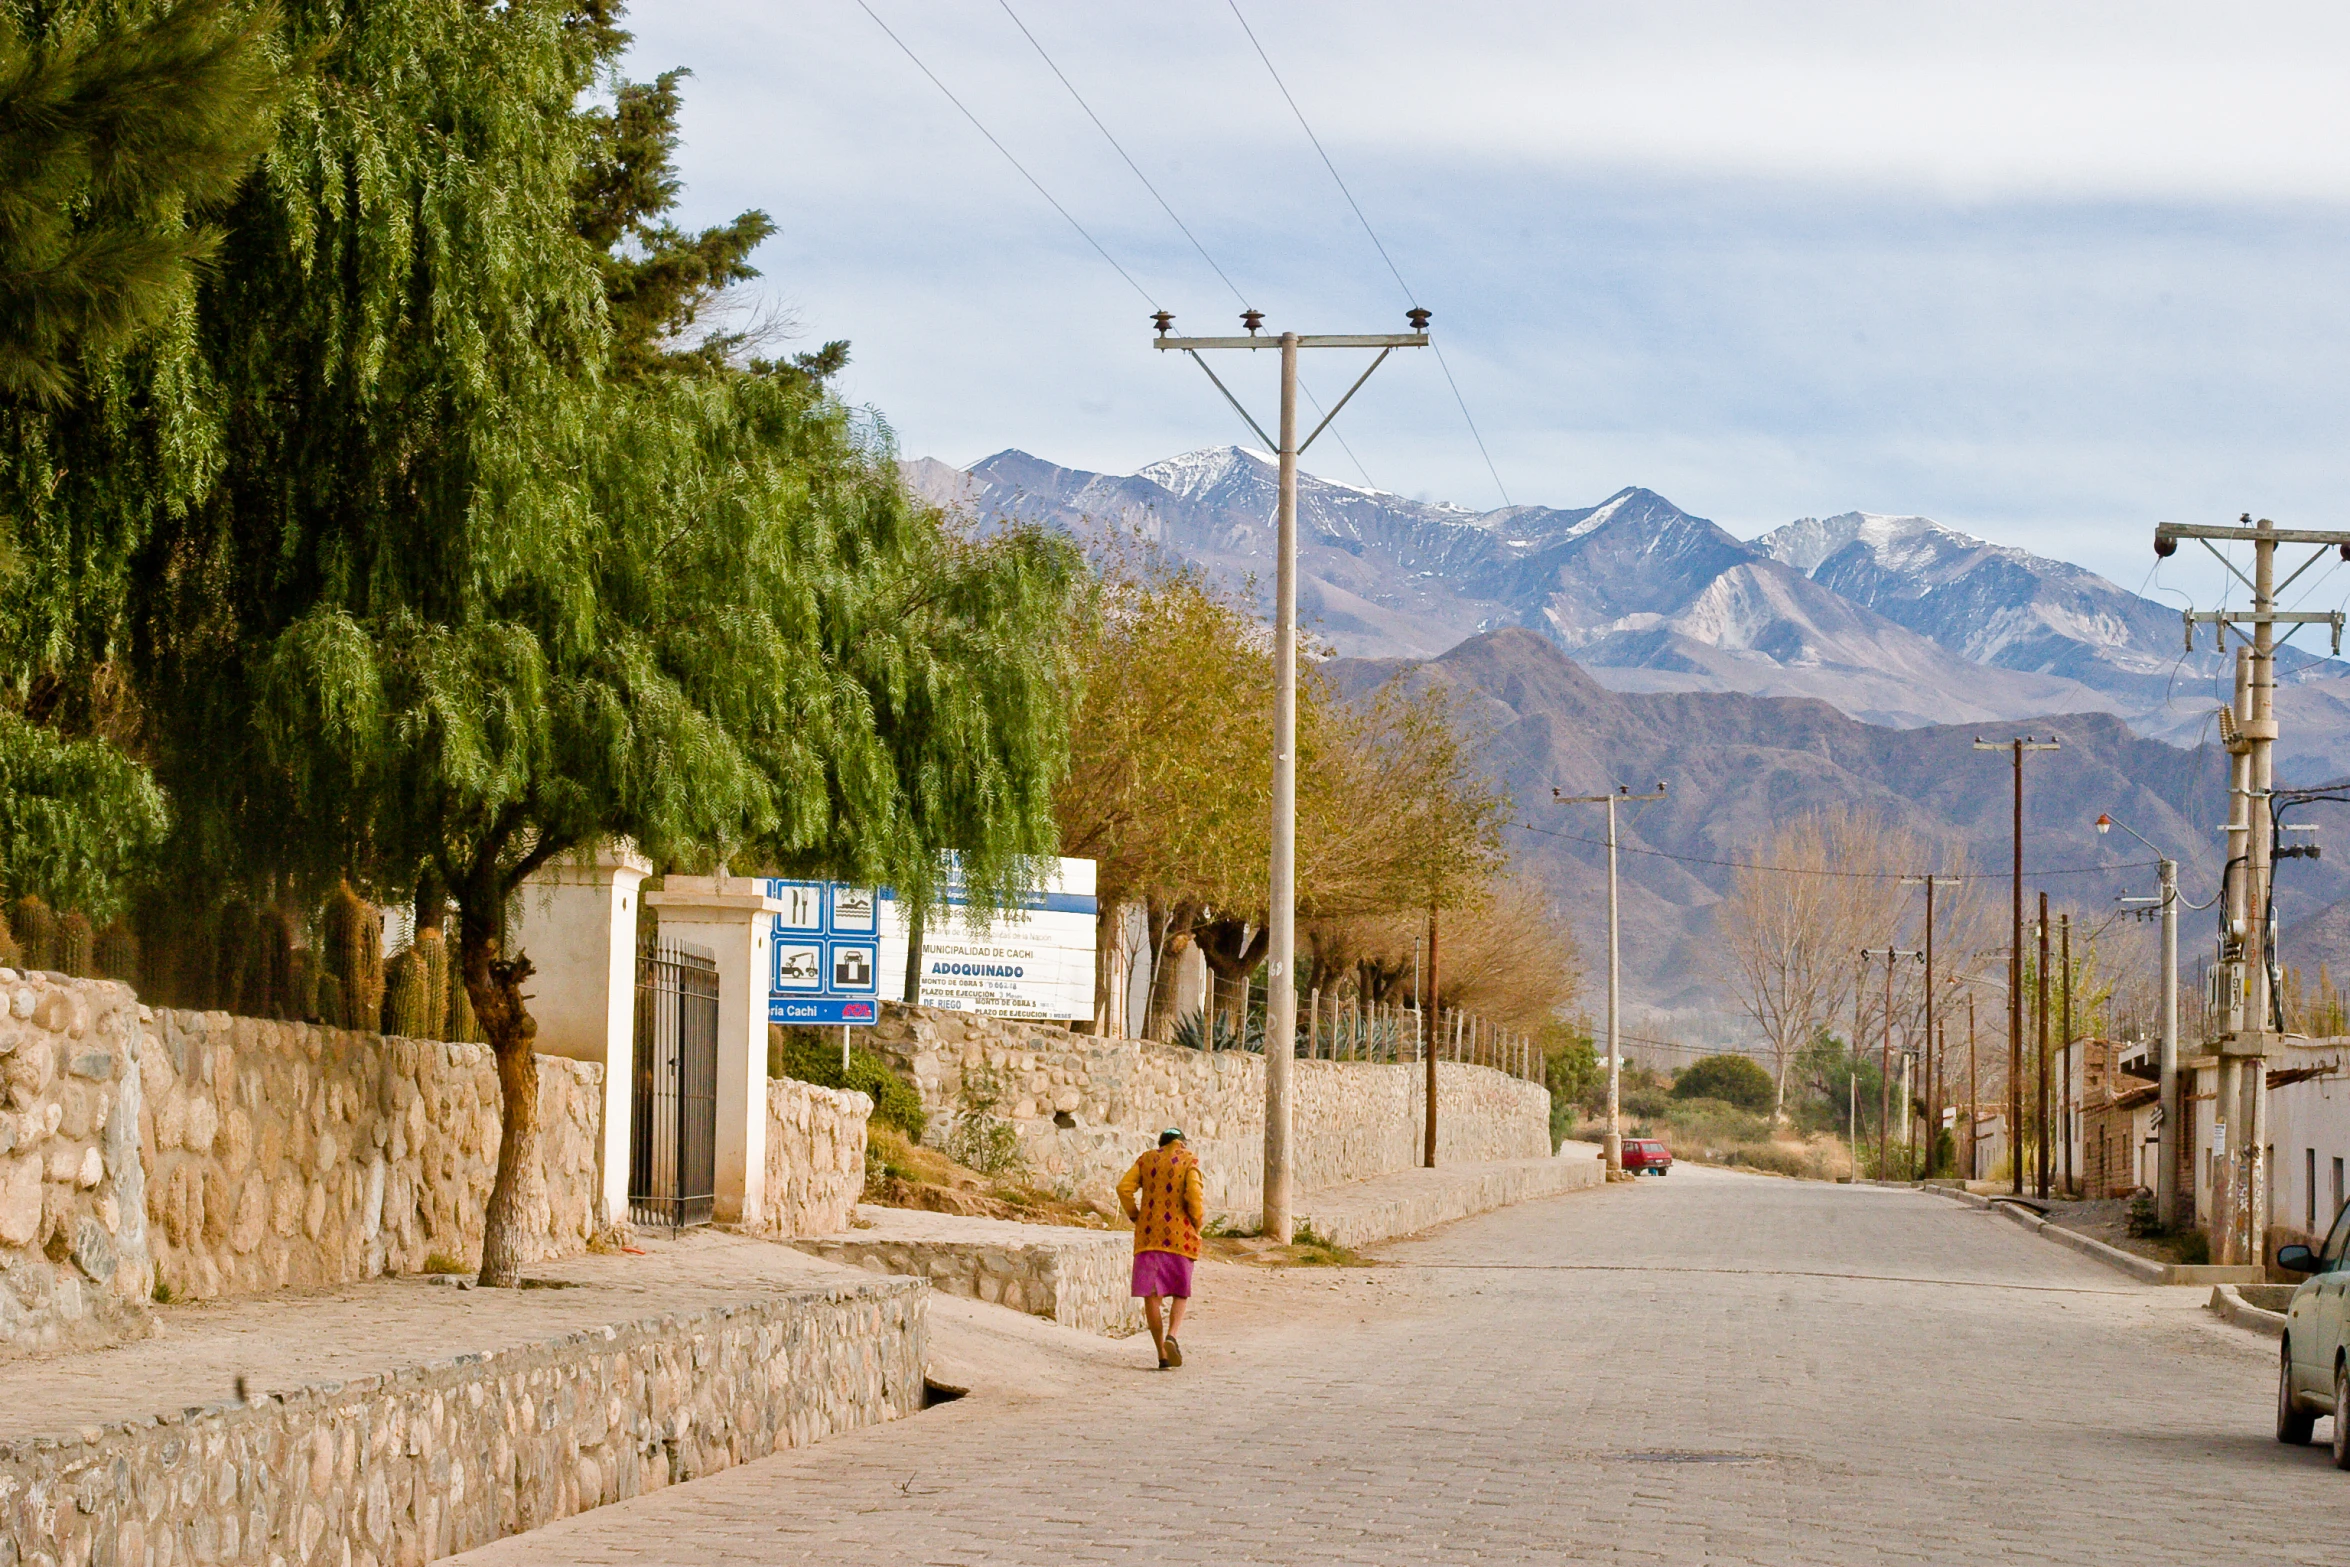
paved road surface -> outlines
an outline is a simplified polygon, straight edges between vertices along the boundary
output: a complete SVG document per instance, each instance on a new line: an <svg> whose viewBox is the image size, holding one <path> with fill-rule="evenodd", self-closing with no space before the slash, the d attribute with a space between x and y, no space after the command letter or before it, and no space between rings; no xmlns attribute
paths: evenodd
<svg viewBox="0 0 2350 1567"><path fill-rule="evenodd" d="M980 1396L588 1515L469 1554L467 1563L1786 1562L2340 1563L2350 1560L2350 1476L2271 1440L2272 1344L2207 1318L2195 1290L2144 1287L1991 1215L1921 1194L1783 1181L1682 1167L1672 1177L1527 1205L1389 1247L1381 1269L1246 1279L1219 1268L1177 1374L1091 1363L1055 1396Z"/></svg>

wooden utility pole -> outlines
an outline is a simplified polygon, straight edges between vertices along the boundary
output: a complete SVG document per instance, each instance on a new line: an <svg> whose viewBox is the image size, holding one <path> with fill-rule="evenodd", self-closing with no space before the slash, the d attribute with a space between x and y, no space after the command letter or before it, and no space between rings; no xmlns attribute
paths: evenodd
<svg viewBox="0 0 2350 1567"><path fill-rule="evenodd" d="M2070 946L2070 913L2060 915L2063 1028L2062 1035L2059 1098L2061 1109L2063 1183L2068 1196L2080 1196L2073 1150L2075 1105L2073 1095L2072 1053L2074 1044L2073 973Z"/></svg>
<svg viewBox="0 0 2350 1567"><path fill-rule="evenodd" d="M1883 949L1861 949L1863 962L1882 957L1886 963L1885 1000L1881 1034L1881 1066L1878 1180L1885 1180L1889 1169L1892 1062L1891 1028L1893 1015L1893 966L1897 959L1923 959L1922 950L1889 948Z"/></svg>
<svg viewBox="0 0 2350 1567"><path fill-rule="evenodd" d="M1427 346L1430 312L1416 307L1406 313L1412 330L1403 334L1301 336L1287 331L1274 338L1261 337L1262 313L1251 308L1241 314L1246 337L1182 338L1172 336L1173 315L1154 312L1154 349L1189 353L1259 438L1278 453L1275 680L1265 1080L1266 1084L1262 1234L1285 1245L1292 1239L1291 1066L1295 1051L1296 997L1294 965L1296 730L1296 491L1298 459L1395 348ZM1378 348L1380 353L1302 443L1297 437L1298 354L1306 348ZM1277 348L1280 366L1279 441L1271 440L1200 356L1202 350L1258 350Z"/></svg>
<svg viewBox="0 0 2350 1567"><path fill-rule="evenodd" d="M1423 1051L1424 1105L1424 1166L1433 1169L1437 1162L1438 1114L1438 1076L1434 1021L1441 1015L1438 1009L1438 912L1432 907L1428 913L1426 985L1425 1008L1430 1024L1427 1048Z"/></svg>
<svg viewBox="0 0 2350 1567"><path fill-rule="evenodd" d="M2022 888L2024 815L2023 756L2026 751L2057 750L2061 744L2054 738L2040 742L2024 735L2003 743L1974 739L1974 749L1986 751L2005 750L2011 752L2013 785L2012 806L2011 948L2008 986L2009 1000L2009 1048L2008 1139L2011 1150L2012 1192L2019 1197L2023 1192L2023 1071L2022 954L2024 901Z"/></svg>
<svg viewBox="0 0 2350 1567"><path fill-rule="evenodd" d="M1604 803L1607 811L1608 890L1608 1127L1602 1140L1609 1179L1621 1176L1620 1052L1620 980L1618 838L1617 806L1622 803L1636 803L1662 800L1668 791L1661 780L1652 793L1630 797L1627 786L1619 785L1615 793L1571 798L1553 790L1555 803Z"/></svg>
<svg viewBox="0 0 2350 1567"><path fill-rule="evenodd" d="M1936 876L1929 872L1922 875L1901 878L1901 885L1923 885L1925 892L1925 929L1923 942L1924 980L1923 1038L1925 1042L1924 1076L1925 1106L1928 1129L1925 1173L1930 1176L1936 1103L1936 1084L1932 1056L1936 1023L1935 1012L1934 957L1935 927L1935 890L1937 885L1957 886L1957 878Z"/></svg>
<svg viewBox="0 0 2350 1567"><path fill-rule="evenodd" d="M1979 1081L1976 1038L1975 998L1970 988L1968 995L1968 1035L1969 1069L1968 1119L1966 1143L1966 1178L1970 1181L1976 1177L1977 1161L1977 1124L1979 1096Z"/></svg>
<svg viewBox="0 0 2350 1567"><path fill-rule="evenodd" d="M2038 958L2035 976L2035 987L2038 1029L2036 1053L2038 1057L2035 1195L2044 1199L2050 1195L2051 1183L2050 1172L2049 995L2048 971L2050 959L2050 940L2047 893L2039 893L2039 917L2037 926Z"/></svg>

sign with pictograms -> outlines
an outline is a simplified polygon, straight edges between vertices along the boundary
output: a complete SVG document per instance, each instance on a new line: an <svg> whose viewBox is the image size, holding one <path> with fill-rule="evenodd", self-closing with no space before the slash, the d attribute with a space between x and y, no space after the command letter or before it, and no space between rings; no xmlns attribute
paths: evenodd
<svg viewBox="0 0 2350 1567"><path fill-rule="evenodd" d="M879 994L877 980L881 966L876 911L881 899L876 889L832 883L768 879L765 894L783 906L773 917L771 936L772 965L769 1020L775 1023L805 1025L872 1024L877 1018Z"/></svg>
<svg viewBox="0 0 2350 1567"><path fill-rule="evenodd" d="M967 903L958 880L950 877L925 927L920 997L925 1005L1009 1017L1072 1019L1092 1016L1096 925L1093 860L1061 859L1040 868L1041 884L1011 908L981 910ZM770 1022L802 1025L873 1024L881 1000L903 1000L910 943L909 924L891 890L830 882L769 879L764 890L783 907L772 917Z"/></svg>

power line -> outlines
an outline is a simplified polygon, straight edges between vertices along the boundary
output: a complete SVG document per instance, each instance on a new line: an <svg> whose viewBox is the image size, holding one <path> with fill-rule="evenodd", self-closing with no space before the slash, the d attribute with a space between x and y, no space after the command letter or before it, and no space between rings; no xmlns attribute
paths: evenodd
<svg viewBox="0 0 2350 1567"><path fill-rule="evenodd" d="M1041 183L882 19L865 0L856 0L860 7L981 134L1070 225L1155 311L1158 302Z"/></svg>
<svg viewBox="0 0 2350 1567"><path fill-rule="evenodd" d="M999 0L1000 6L1074 100L1203 260L1246 308L1251 302L1229 275L1219 265L1085 99L1006 0Z"/></svg>
<svg viewBox="0 0 2350 1567"><path fill-rule="evenodd" d="M1683 863L1784 874L1826 876L1850 879L1896 879L1907 873L1895 871L1877 872L1804 867L1789 867L1688 856L1618 842L1619 851L1663 858ZM2151 860L2026 871L2027 876L2035 878L2072 875L2087 875L2142 868L2158 863ZM1525 822L1512 824L1522 830L1569 841L1607 847L1606 839L1560 832ZM1969 872L1953 879L1972 881L2007 881L2010 873L2002 872Z"/></svg>
<svg viewBox="0 0 2350 1567"><path fill-rule="evenodd" d="M1251 307L1251 299L1224 270L1120 142L1006 0L998 0L1001 8L1104 138L1199 255L1246 310ZM1340 431L1333 429L1331 433L1368 485L1376 486L1367 469ZM1323 407L1301 377L1299 385L1319 413Z"/></svg>
<svg viewBox="0 0 2350 1567"><path fill-rule="evenodd" d="M1418 307L1416 297L1338 170L1235 0L1227 3L1324 165L1411 306ZM1507 507L1514 505L1440 346L1431 339L1435 354L1474 440Z"/></svg>

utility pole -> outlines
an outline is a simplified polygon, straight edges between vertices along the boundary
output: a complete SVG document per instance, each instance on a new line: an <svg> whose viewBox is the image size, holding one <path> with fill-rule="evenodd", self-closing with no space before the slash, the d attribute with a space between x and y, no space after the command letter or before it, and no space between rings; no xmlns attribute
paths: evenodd
<svg viewBox="0 0 2350 1567"><path fill-rule="evenodd" d="M2179 902L2176 861L2133 829L2102 813L2095 824L2100 835L2117 826L2157 854L2159 893L2157 899L2123 898L2124 905L2156 904L2161 924L2161 1029L2158 1062L2160 1093L2157 1138L2158 1169L2155 1185L2158 1220L2166 1231L2176 1227L2178 1220L2177 1152L2182 1105L2178 1065L2179 1031L2177 934Z"/></svg>
<svg viewBox="0 0 2350 1567"><path fill-rule="evenodd" d="M1430 1019L1428 1036L1429 1047L1422 1052L1424 1087L1424 1166L1433 1169L1437 1162L1438 1114L1438 1071L1434 1044L1439 991L1438 944L1438 912L1433 907L1428 911L1425 1016Z"/></svg>
<svg viewBox="0 0 2350 1567"><path fill-rule="evenodd" d="M1153 313L1156 350L1188 352L1259 439L1278 453L1274 754L1269 892L1268 978L1265 1063L1266 1097L1262 1234L1286 1245L1292 1238L1291 1065L1295 1050L1296 993L1295 989L1296 585L1296 476L1298 459L1395 348L1428 346L1428 310L1408 310L1409 333L1305 336L1289 331L1270 339L1260 335L1263 313L1250 309L1241 314L1246 337L1173 337L1173 316L1164 310ZM1378 348L1379 355L1301 444L1296 433L1299 352L1311 348ZM1272 441L1200 356L1202 350L1257 350L1277 348L1280 358L1280 440Z"/></svg>
<svg viewBox="0 0 2350 1567"><path fill-rule="evenodd" d="M1608 892L1608 1125L1603 1144L1608 1179L1621 1177L1620 1070L1620 982L1618 840L1617 805L1662 800L1668 791L1661 780L1652 793L1630 797L1627 786L1619 785L1615 793L1568 798L1554 789L1554 803L1604 803L1607 809Z"/></svg>
<svg viewBox="0 0 2350 1567"><path fill-rule="evenodd" d="M1979 1081L1976 1042L1975 999L1971 989L1968 994L1968 1035L1969 1069L1968 1122L1966 1145L1966 1180L1976 1179L1976 1151Z"/></svg>
<svg viewBox="0 0 2350 1567"><path fill-rule="evenodd" d="M2059 1100L2061 1108L2063 1184L2067 1194L2077 1198L2079 1193L2074 1164L2074 1105L2071 1069L2075 1035L2073 1007L2073 973L2070 946L2071 923L2069 911L2060 915L2063 1025L2059 1075Z"/></svg>
<svg viewBox="0 0 2350 1567"><path fill-rule="evenodd" d="M2262 922L2273 868L2272 824L2273 748L2279 730L2274 710L2276 626L2324 623L2331 627L2333 652L2339 657L2345 616L2339 611L2279 611L2277 597L2331 548L2350 562L2350 531L2284 529L2245 513L2235 527L2159 523L2153 541L2158 558L2175 553L2179 539L2195 538L2253 592L2250 611L2184 611L2185 646L2192 653L2197 624L2211 624L2223 649L2228 627L2252 627L2251 646L2239 650L2236 704L2221 716L2221 736L2235 760L2229 831L2229 869L2242 862L2242 873L2225 879L2225 908L2219 954L2225 1005L2216 1050L2221 1062L2220 1114L2235 1121L2236 1134L2228 1149L2231 1188L2242 1192L2241 1227L2232 1220L2222 1229L2216 1262L2265 1261L2268 1203L2265 1155L2267 1136L2266 1069L2282 1043L2271 1027L2271 988ZM2250 541L2254 550L2254 575L2247 581L2214 541ZM2276 577L2278 545L2314 545L2311 555L2280 583Z"/></svg>
<svg viewBox="0 0 2350 1567"><path fill-rule="evenodd" d="M1860 949L1863 963L1882 957L1886 963L1885 1000L1881 1039L1881 1069L1878 1180L1884 1180L1889 1166L1890 1145L1889 1128L1891 1100L1892 1062L1891 1028L1893 1013L1893 966L1897 959L1922 959L1924 955L1921 950L1888 948L1884 949Z"/></svg>
<svg viewBox="0 0 2350 1567"><path fill-rule="evenodd" d="M1935 889L1937 885L1954 886L1959 885L1958 878L1936 876L1929 872L1922 875L1900 878L1900 886L1923 885L1925 892L1925 929L1923 945L1924 977L1924 1036L1927 1051L1925 1076L1927 1133L1926 1174L1930 1177L1934 1134L1937 1129L1935 1081L1932 1056L1935 1033L1934 943L1935 939Z"/></svg>
<svg viewBox="0 0 2350 1567"><path fill-rule="evenodd" d="M2019 1197L2023 1193L2022 1092L2022 968L2023 912L2022 868L2024 823L2023 756L2026 751L2056 751L2061 745L2055 738L2040 742L2024 735L2003 743L1974 739L1974 749L1987 751L2006 750L2011 752L2013 773L2013 854L2011 888L2011 943L2009 977L2009 1049L2008 1138L2011 1149L2012 1192Z"/></svg>
<svg viewBox="0 0 2350 1567"><path fill-rule="evenodd" d="M2044 1199L2050 1195L2050 1129L2048 979L2050 944L2047 893L2039 893L2039 917L2037 925L2038 957L2035 976L2035 992L2038 1028L2037 1043L2037 1143L2035 1178L2035 1196Z"/></svg>

